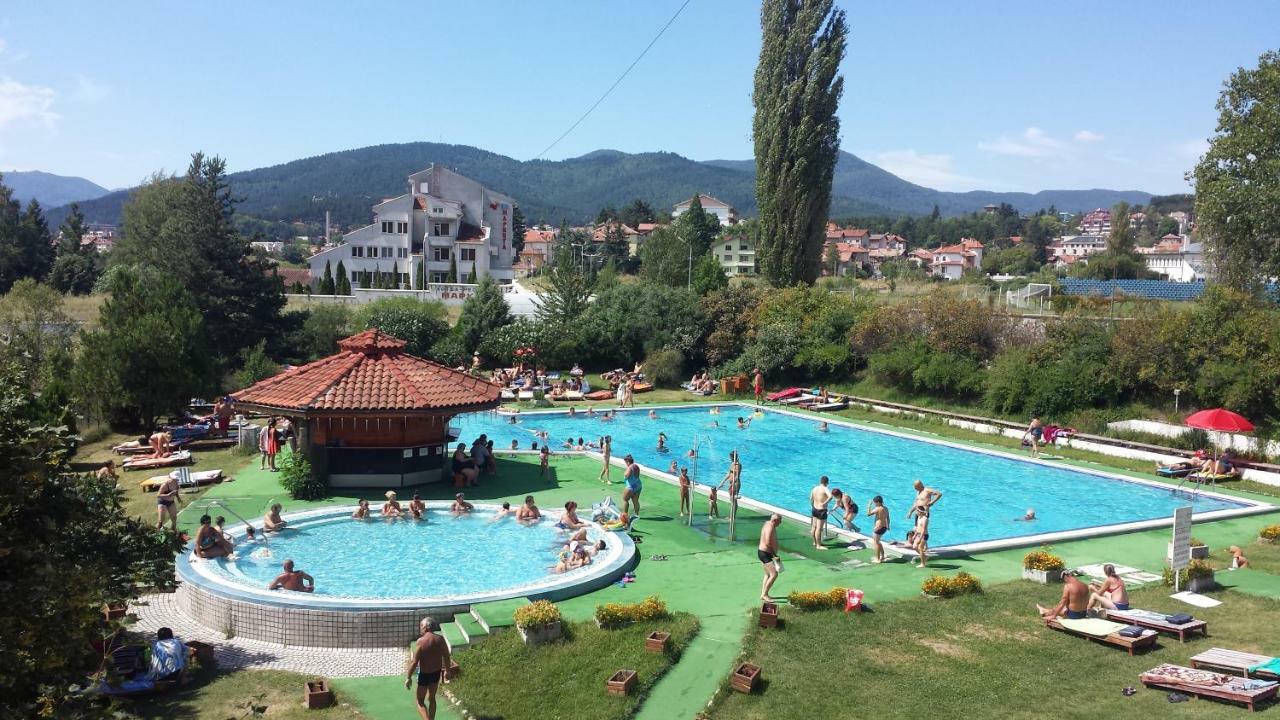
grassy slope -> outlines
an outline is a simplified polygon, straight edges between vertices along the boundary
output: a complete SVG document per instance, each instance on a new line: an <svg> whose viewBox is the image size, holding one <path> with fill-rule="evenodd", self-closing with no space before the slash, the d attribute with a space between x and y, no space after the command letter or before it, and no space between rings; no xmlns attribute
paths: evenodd
<svg viewBox="0 0 1280 720"><path fill-rule="evenodd" d="M190 683L173 692L139 699L129 703L130 709L144 720L176 718L187 720L223 720L254 716L247 713L246 702L268 706L264 716L273 720L333 720L357 717L361 714L337 692L334 707L318 711L302 708L303 688L308 677L294 673L264 670L229 672L205 670L196 673Z"/></svg>

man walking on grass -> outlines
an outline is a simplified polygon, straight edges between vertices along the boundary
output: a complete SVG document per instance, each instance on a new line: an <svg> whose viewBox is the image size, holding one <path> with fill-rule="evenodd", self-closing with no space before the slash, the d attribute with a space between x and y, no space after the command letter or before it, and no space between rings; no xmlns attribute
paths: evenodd
<svg viewBox="0 0 1280 720"><path fill-rule="evenodd" d="M775 512L762 527L758 548L758 558L762 564L764 575L761 596L761 601L770 602L774 599L768 594L782 567L781 559L778 555L778 546L777 529L781 522L781 516Z"/></svg>
<svg viewBox="0 0 1280 720"><path fill-rule="evenodd" d="M436 694L438 686L451 664L450 653L445 639L436 633L440 630L439 623L430 617L424 617L420 623L421 635L416 644L413 655L408 664L405 685L406 689L410 689L415 669L417 670L417 680L416 703L419 714L425 720L434 720L436 713Z"/></svg>

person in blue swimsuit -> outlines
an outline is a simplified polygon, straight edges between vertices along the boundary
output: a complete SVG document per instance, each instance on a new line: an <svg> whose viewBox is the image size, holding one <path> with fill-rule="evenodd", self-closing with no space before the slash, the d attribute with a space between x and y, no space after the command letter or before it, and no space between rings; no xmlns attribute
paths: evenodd
<svg viewBox="0 0 1280 720"><path fill-rule="evenodd" d="M624 473L625 486L622 496L622 509L626 511L629 501L634 508L633 517L640 517L640 511L639 499L642 489L642 484L640 476L640 467L628 453L624 458L626 466Z"/></svg>

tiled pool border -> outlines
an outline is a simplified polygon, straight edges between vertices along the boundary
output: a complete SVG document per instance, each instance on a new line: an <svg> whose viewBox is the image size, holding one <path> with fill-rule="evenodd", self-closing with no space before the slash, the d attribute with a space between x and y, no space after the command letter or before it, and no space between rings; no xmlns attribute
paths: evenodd
<svg viewBox="0 0 1280 720"><path fill-rule="evenodd" d="M741 401L681 403L660 408L671 410L689 408L738 407L754 411L771 412L815 422L821 421L853 429L989 455L1019 462L1056 468L1173 492L1178 489L1166 483L1019 455L995 449L979 447L938 437L925 437L884 427L874 427L830 415L814 415L772 406L759 406ZM957 555L1047 544L1069 540L1085 539L1172 526L1174 519L1170 517L1086 527L1046 533L931 547L930 554ZM1273 512L1276 505L1201 489L1196 494L1246 507L1194 513L1194 522L1205 522ZM742 495L738 505L764 513L779 513L782 517L808 526L811 520L809 516ZM870 541L869 536L829 525L829 532L847 540ZM645 473L673 485L678 485L678 478L662 470L640 465ZM566 409L521 410L517 415L564 414ZM616 408L619 413L646 412L659 407ZM557 454L578 454L599 459L601 454L590 451L562 451ZM914 552L893 546L885 546L890 553L914 556ZM699 486L694 491L703 496L709 494ZM499 409L497 415L512 415L510 411ZM622 461L614 456L612 464L623 465Z"/></svg>

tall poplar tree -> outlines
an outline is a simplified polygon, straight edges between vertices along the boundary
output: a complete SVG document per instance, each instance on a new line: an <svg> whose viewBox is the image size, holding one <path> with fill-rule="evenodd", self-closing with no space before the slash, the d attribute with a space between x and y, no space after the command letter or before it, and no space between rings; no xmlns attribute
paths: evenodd
<svg viewBox="0 0 1280 720"><path fill-rule="evenodd" d="M834 8L833 0L764 0L761 11L762 47L755 77L753 100L755 108L753 131L756 166L756 191L761 231L757 254L763 276L776 286L815 281L819 272L833 176L839 149L839 122L836 113L844 85L838 68L846 50L847 26L844 11Z"/></svg>

